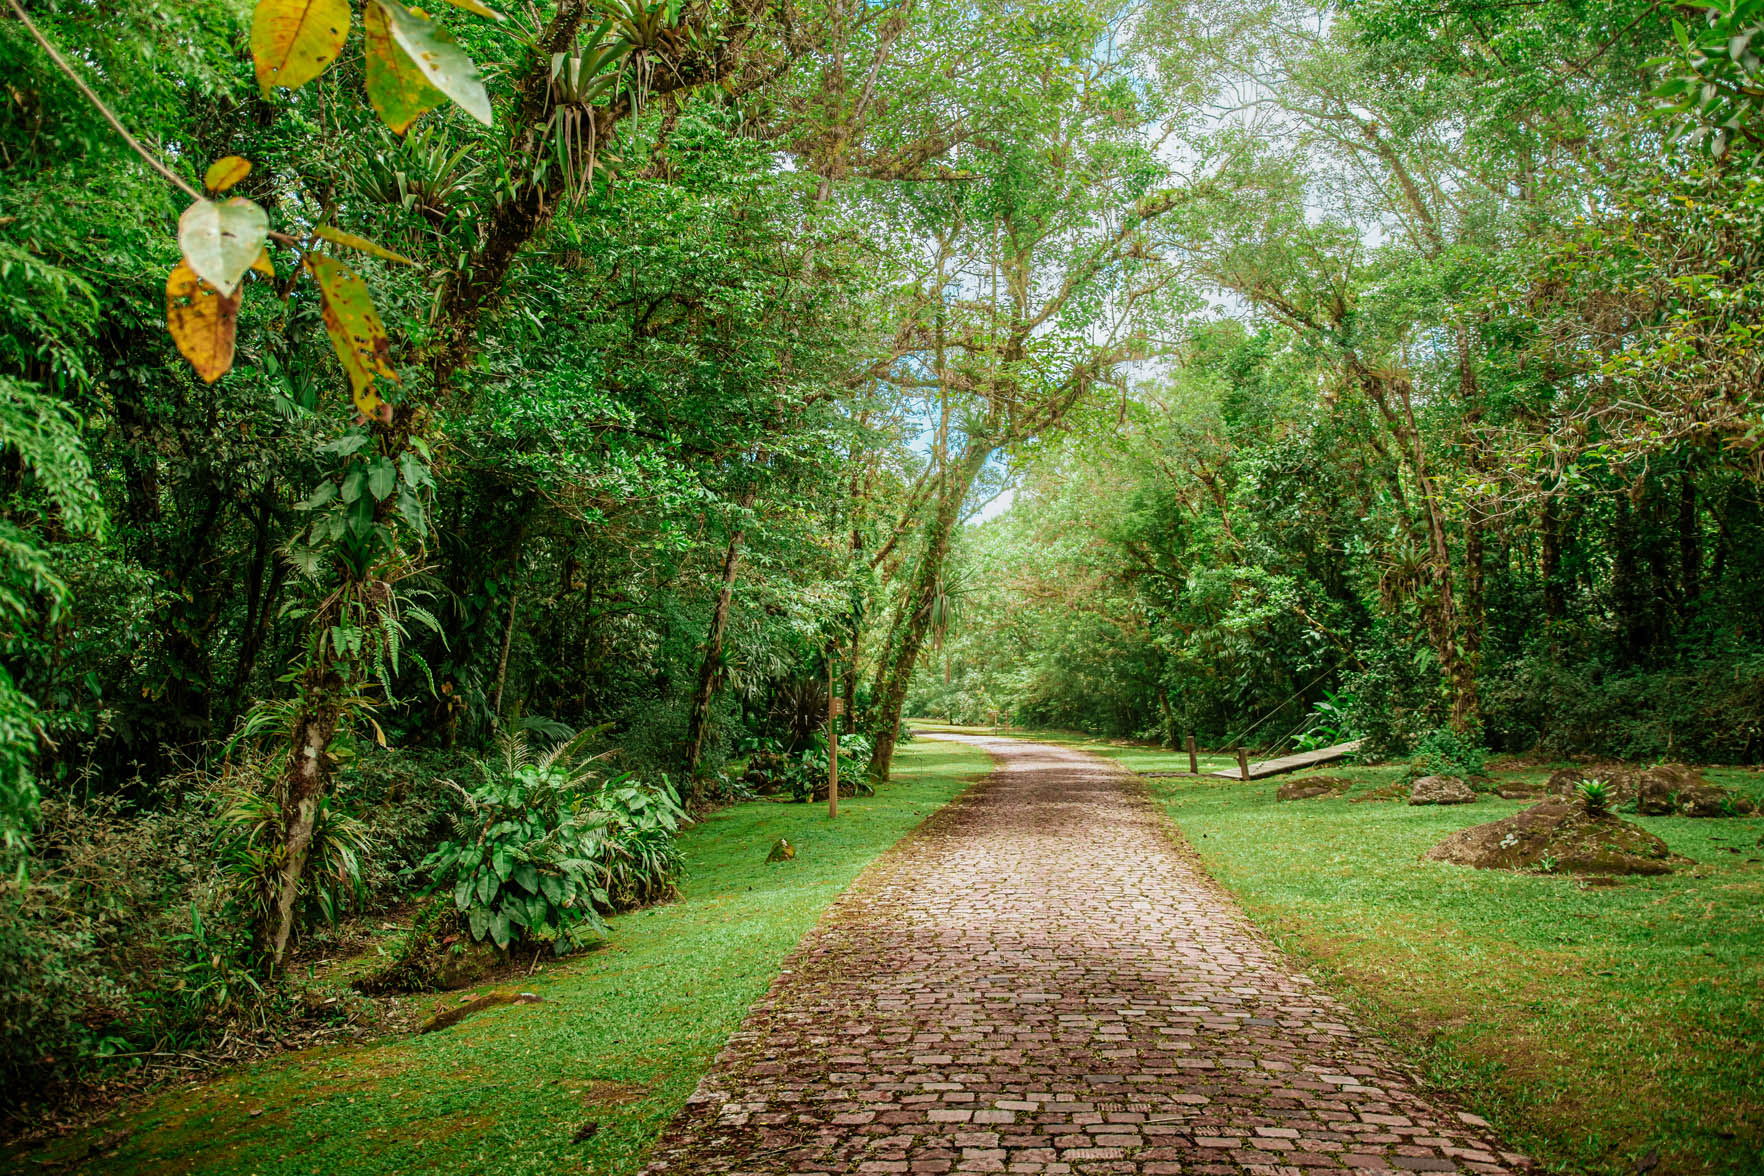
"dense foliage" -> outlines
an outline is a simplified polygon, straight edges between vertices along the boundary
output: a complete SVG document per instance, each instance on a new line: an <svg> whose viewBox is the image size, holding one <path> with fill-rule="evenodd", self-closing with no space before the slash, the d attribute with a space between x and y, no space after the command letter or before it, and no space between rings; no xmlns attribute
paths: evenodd
<svg viewBox="0 0 1764 1176"><path fill-rule="evenodd" d="M668 893L677 821L761 782L806 799L824 784L827 715L841 702L847 780L884 784L908 707L1230 742L1352 732L1469 761L1486 745L1747 758L1764 742L1758 330L1764 194L1751 0L1680 17L1644 4L1147 4L557 0L494 20L475 0L432 15L389 0L293 5L9 3L0 36L0 656L0 1086L15 1093L250 1023L266 1033L296 1014L290 968L350 912L391 910L438 886L479 937L563 944L610 910ZM542 760L480 769L499 739L595 756L604 786ZM1016 500L1000 519L968 525L1008 484Z"/></svg>
<svg viewBox="0 0 1764 1176"><path fill-rule="evenodd" d="M1764 635L1755 565L1764 552L1758 340L1764 168L1758 149L1758 7L1730 4L1679 18L1647 5L1410 6L1373 0L1318 23L1304 9L1184 9L1176 18L1207 43L1204 84L1228 113L1190 144L1207 179L1190 215L1159 230L1158 244L1221 303L1197 317L1173 361L1055 445L1025 461L1012 509L966 535L957 559L965 619L914 694L919 710L973 722L993 718L1228 746L1287 746L1366 736L1378 752L1419 752L1454 766L1481 761L1476 747L1749 762L1764 752Z"/></svg>

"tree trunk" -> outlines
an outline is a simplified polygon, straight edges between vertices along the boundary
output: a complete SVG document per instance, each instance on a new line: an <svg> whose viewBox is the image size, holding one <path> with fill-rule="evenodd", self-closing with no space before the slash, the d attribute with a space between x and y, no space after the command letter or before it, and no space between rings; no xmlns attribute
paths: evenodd
<svg viewBox="0 0 1764 1176"><path fill-rule="evenodd" d="M694 780L701 759L708 726L710 707L714 697L720 665L727 619L737 574L744 533L743 527L737 526L730 535L722 571L721 586L714 608L689 719L687 737L686 774L688 791L696 792ZM739 505L743 513L751 507L756 497L755 488L743 492Z"/></svg>
<svg viewBox="0 0 1764 1176"><path fill-rule="evenodd" d="M283 826L279 867L274 879L268 927L263 930L265 948L275 971L280 969L295 922L299 886L309 853L316 816L328 775L327 751L341 718L341 680L322 648L301 681L304 705L293 732L293 745L283 778Z"/></svg>
<svg viewBox="0 0 1764 1176"><path fill-rule="evenodd" d="M1677 525L1680 549L1680 581L1681 615L1688 617L1701 594L1701 574L1702 552L1696 489L1691 474L1687 471L1680 476L1678 518Z"/></svg>
<svg viewBox="0 0 1764 1176"><path fill-rule="evenodd" d="M520 577L520 564L524 543L525 521L524 517L517 522L512 540L509 562L509 597L507 613L501 641L491 709L491 720L500 728L509 656L516 624Z"/></svg>
<svg viewBox="0 0 1764 1176"><path fill-rule="evenodd" d="M1413 477L1425 538L1427 582L1414 594L1430 643L1440 663L1444 682L1452 697L1450 721L1455 730L1465 731L1475 724L1479 709L1476 662L1467 652L1453 587L1453 571L1446 523L1426 459L1425 441L1414 419L1411 387L1406 375L1372 370L1351 351L1347 357L1348 369L1380 413Z"/></svg>
<svg viewBox="0 0 1764 1176"><path fill-rule="evenodd" d="M989 444L973 439L956 476L947 485L929 529L926 546L901 612L898 648L880 653L888 671L878 696L871 701L878 714L876 740L868 775L873 785L888 781L905 696L919 655L929 631L933 599L961 507L973 483L993 450Z"/></svg>

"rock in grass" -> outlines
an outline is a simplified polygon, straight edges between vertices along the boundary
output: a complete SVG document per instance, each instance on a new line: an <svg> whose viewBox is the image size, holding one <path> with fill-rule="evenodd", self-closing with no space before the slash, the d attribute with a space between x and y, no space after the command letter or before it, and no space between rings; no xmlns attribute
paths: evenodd
<svg viewBox="0 0 1764 1176"><path fill-rule="evenodd" d="M1676 815L1694 817L1744 816L1753 813L1756 807L1749 799L1706 781L1698 771L1682 764L1663 764L1643 772L1637 784L1637 811L1644 815Z"/></svg>
<svg viewBox="0 0 1764 1176"><path fill-rule="evenodd" d="M1428 859L1479 868L1555 872L1596 875L1663 874L1671 871L1671 854L1664 842L1649 832L1610 815L1591 816L1582 805L1559 799L1549 799L1504 819L1463 829L1446 838L1425 855Z"/></svg>
<svg viewBox="0 0 1764 1176"><path fill-rule="evenodd" d="M1558 770L1550 776L1545 788L1547 794L1578 801L1582 784L1596 780L1605 783L1610 805L1624 804L1636 799L1637 781L1641 773L1635 769L1617 766L1587 769L1569 768Z"/></svg>
<svg viewBox="0 0 1764 1176"><path fill-rule="evenodd" d="M1278 801L1291 801L1316 797L1341 795L1350 785L1351 781L1344 777L1319 776L1303 779L1292 780L1279 786L1276 796Z"/></svg>
<svg viewBox="0 0 1764 1176"><path fill-rule="evenodd" d="M796 855L795 847L786 839L780 838L772 847L766 859L767 863L775 863L794 859Z"/></svg>
<svg viewBox="0 0 1764 1176"><path fill-rule="evenodd" d="M1410 805L1452 805L1474 802L1476 794L1465 781L1458 777L1441 775L1430 775L1417 778L1411 786L1409 801Z"/></svg>

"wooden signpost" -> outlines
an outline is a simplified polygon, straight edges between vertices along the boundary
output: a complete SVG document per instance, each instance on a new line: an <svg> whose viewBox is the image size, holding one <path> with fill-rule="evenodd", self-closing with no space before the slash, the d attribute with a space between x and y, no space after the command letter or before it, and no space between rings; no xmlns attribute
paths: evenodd
<svg viewBox="0 0 1764 1176"><path fill-rule="evenodd" d="M1186 747L1190 768L1190 775L1199 776L1198 762L1195 738L1191 732L1186 739Z"/></svg>
<svg viewBox="0 0 1764 1176"><path fill-rule="evenodd" d="M832 665L829 661L829 698L827 727L829 747L829 786L828 809L829 819L836 818L838 814L838 725L836 721L843 712L843 701L836 693Z"/></svg>

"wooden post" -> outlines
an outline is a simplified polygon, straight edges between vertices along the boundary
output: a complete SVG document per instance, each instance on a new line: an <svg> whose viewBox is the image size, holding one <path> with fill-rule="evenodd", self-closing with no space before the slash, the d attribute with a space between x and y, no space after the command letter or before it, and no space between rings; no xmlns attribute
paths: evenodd
<svg viewBox="0 0 1764 1176"><path fill-rule="evenodd" d="M835 682L832 657L828 662L829 673L829 698L827 727L829 746L829 786L828 813L830 820L838 816L838 734L837 721L841 708L841 700L834 690Z"/></svg>
<svg viewBox="0 0 1764 1176"><path fill-rule="evenodd" d="M1245 781L1249 781L1250 777L1247 748L1238 747L1237 754L1241 779Z"/></svg>
<svg viewBox="0 0 1764 1176"><path fill-rule="evenodd" d="M1191 732L1186 739L1186 747L1190 768L1190 774L1198 777L1199 773L1195 738Z"/></svg>

